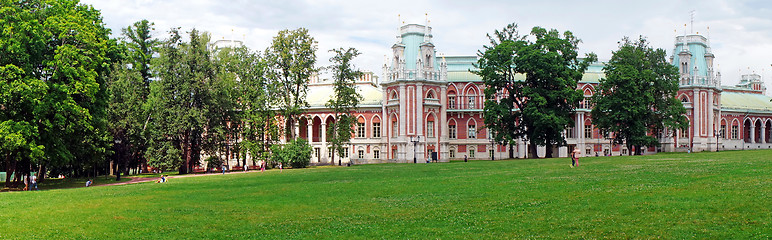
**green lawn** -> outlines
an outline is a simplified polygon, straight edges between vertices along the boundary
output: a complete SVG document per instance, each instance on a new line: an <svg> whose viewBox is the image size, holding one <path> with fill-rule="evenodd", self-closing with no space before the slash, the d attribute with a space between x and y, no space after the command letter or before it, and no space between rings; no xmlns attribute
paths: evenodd
<svg viewBox="0 0 772 240"><path fill-rule="evenodd" d="M167 184L146 183L118 186L66 189L32 192L0 193L0 239L191 239L247 239L262 238L281 239L312 238L340 239L493 238L549 238L568 239L591 238L655 238L766 239L772 237L772 150L685 154L669 153L650 156L581 158L581 167L571 169L569 159L454 162L450 163L369 165L260 172L171 179Z"/></svg>

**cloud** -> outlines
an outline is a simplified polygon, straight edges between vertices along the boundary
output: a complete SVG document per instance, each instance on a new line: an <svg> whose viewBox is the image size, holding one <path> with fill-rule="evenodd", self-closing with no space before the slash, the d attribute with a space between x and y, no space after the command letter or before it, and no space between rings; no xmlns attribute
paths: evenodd
<svg viewBox="0 0 772 240"><path fill-rule="evenodd" d="M766 79L772 78L772 45L772 19L772 4L767 1L692 0L614 1L610 0L590 1L507 1L497 0L465 1L457 0L443 1L431 0L427 1L405 0L383 1L301 0L271 1L232 0L228 1L190 0L86 0L82 2L101 10L107 26L113 29L113 34L119 34L121 29L140 19L147 19L156 23L156 35L163 38L169 28L178 26L188 30L194 27L212 34L213 39L233 38L246 41L247 46L260 51L265 50L278 30L306 27L319 43L318 62L320 66L328 64L329 49L341 47L355 47L363 53L354 61L360 68L380 74L385 54L390 54L399 24L398 16L407 23L425 24L427 12L433 28L434 41L438 51L450 55L473 55L488 41L484 35L515 21L519 24L521 34L527 34L532 26L569 30L581 39L580 53L595 52L602 59L608 59L622 37L646 36L653 46L672 52L675 34L683 34L683 24L690 22L690 11L695 10L694 30L706 35L708 25L714 53L723 75L724 85L738 83L741 74L748 73L754 69ZM772 89L772 81L768 81L768 88Z"/></svg>

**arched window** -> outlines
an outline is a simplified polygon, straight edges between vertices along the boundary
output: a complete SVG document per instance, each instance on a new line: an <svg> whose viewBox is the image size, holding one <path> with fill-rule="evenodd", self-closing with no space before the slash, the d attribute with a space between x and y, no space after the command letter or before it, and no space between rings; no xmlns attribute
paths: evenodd
<svg viewBox="0 0 772 240"><path fill-rule="evenodd" d="M357 118L356 129L356 137L359 138L365 138L366 135L365 124L366 126L365 119L361 116Z"/></svg>
<svg viewBox="0 0 772 240"><path fill-rule="evenodd" d="M435 99L435 98L434 94L435 95L433 90L429 90L426 96L426 98L431 99Z"/></svg>
<svg viewBox="0 0 772 240"><path fill-rule="evenodd" d="M427 122L426 129L427 137L432 138L436 137L435 136L434 131L435 133L434 123L435 123L433 114L430 114L427 118Z"/></svg>
<svg viewBox="0 0 772 240"><path fill-rule="evenodd" d="M455 91L451 91L453 90L449 91L448 92L448 109L456 109L456 95Z"/></svg>
<svg viewBox="0 0 772 240"><path fill-rule="evenodd" d="M451 119L448 124L448 134L450 139L456 139L457 137L457 131L456 124L455 120Z"/></svg>
<svg viewBox="0 0 772 240"><path fill-rule="evenodd" d="M380 138L381 136L381 128L380 117L376 116L372 119L372 138Z"/></svg>

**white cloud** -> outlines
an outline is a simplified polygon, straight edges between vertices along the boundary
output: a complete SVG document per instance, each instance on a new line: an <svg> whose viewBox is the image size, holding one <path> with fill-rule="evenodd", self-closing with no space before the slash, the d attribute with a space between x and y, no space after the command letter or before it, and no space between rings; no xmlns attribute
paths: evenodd
<svg viewBox="0 0 772 240"><path fill-rule="evenodd" d="M512 22L519 23L521 34L525 34L535 25L562 31L569 30L583 40L579 51L597 53L601 59L608 59L622 37L646 36L653 46L672 51L675 34L673 30L678 28L678 34L683 34L683 24L689 22L689 11L696 10L694 30L702 33L709 25L713 50L723 75L724 85L738 82L740 75L754 70L767 80L768 88L772 90L772 19L772 3L765 1L692 0L674 1L664 0L642 1L501 1L494 0L472 1L415 1L400 0L390 1L296 0L278 1L146 0L83 0L101 10L106 23L118 35L121 29L140 19L147 19L156 23L156 36L165 37L169 28L178 26L186 30L193 28L210 32L214 39L230 38L245 39L247 46L262 51L269 45L273 36L281 29L306 27L319 43L318 63L325 66L330 58L329 48L355 47L363 54L355 61L361 69L370 70L380 74L384 54L389 54L398 26L398 13L406 23L423 23L428 12L438 51L452 55L474 55L487 41L485 34L501 28Z"/></svg>

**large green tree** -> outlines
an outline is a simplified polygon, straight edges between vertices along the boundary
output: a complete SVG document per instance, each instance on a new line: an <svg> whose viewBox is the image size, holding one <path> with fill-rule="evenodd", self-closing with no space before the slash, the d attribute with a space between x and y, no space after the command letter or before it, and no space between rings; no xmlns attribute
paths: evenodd
<svg viewBox="0 0 772 240"><path fill-rule="evenodd" d="M614 142L620 144L625 143L630 150L635 145L635 154L640 155L643 146L659 146L657 137L666 129L683 129L688 126L685 109L675 96L678 90L678 69L667 62L665 49L653 49L642 36L637 40L631 40L626 37L620 42L618 51L614 51L611 59L604 68L606 77L602 79L592 100L594 106L591 112L593 123L596 127L605 132L614 133Z"/></svg>
<svg viewBox="0 0 772 240"><path fill-rule="evenodd" d="M530 143L529 150L530 156L535 158L537 146L547 146L546 158L552 157L552 147L565 145L563 131L573 124L572 114L582 96L581 92L575 88L590 63L596 61L596 55L587 54L584 59L579 59L577 54L579 40L569 30L561 34L556 30L549 30L539 27L534 27L528 36L519 36L516 24L510 24L501 31L495 31L493 36L488 35L492 46L486 46L480 51L476 74L481 76L486 86L485 92L484 119L487 127L492 130L496 141L503 144L511 144L519 137L525 137ZM518 74L523 74L523 79L518 78Z"/></svg>
<svg viewBox="0 0 772 240"><path fill-rule="evenodd" d="M154 66L159 80L151 82L151 89L148 106L151 110L151 123L148 127L151 131L151 139L146 155L149 165L165 169L178 168L180 173L188 173L192 171L192 167L199 162L205 128L209 123L209 111L212 104L212 88L216 81L216 67L212 60L208 46L209 36L194 29L189 33L189 42L183 42L179 33L178 29L171 29L170 36L159 49L159 55Z"/></svg>
<svg viewBox="0 0 772 240"><path fill-rule="evenodd" d="M285 119L285 124L282 124L285 130L286 135L291 139L295 139L294 126L297 121L297 117L302 114L307 105L306 98L308 85L310 78L318 70L315 68L317 47L314 39L305 28L300 28L295 30L282 30L273 39L272 43L265 52L265 56L268 66L270 79L272 79L278 87L282 94L277 96L280 98L279 107L280 112Z"/></svg>
<svg viewBox="0 0 772 240"><path fill-rule="evenodd" d="M327 140L333 150L332 155L331 163L334 163L335 151L340 152L344 151L344 147L349 143L354 132L353 128L356 121L355 117L351 115L352 111L358 104L362 97L356 90L355 82L363 73L355 68L351 62L354 58L360 54L356 49L352 48L345 49L344 48L330 50L337 54L329 60L334 64L330 68L332 71L334 81L333 86L334 92L331 98L325 105L332 110L336 120L327 129Z"/></svg>
<svg viewBox="0 0 772 240"><path fill-rule="evenodd" d="M46 166L54 171L69 174L82 175L102 164L110 140L106 130L105 111L107 100L105 81L112 64L119 57L116 41L109 38L110 30L104 26L100 12L89 6L70 0L37 0L21 1L1 0L0 6L0 73L3 83L0 89L0 121L2 134L11 140L0 145L7 164L7 171L15 171L26 175L32 166L38 166L39 172L45 172Z"/></svg>
<svg viewBox="0 0 772 240"><path fill-rule="evenodd" d="M231 74L239 80L236 88L237 92L236 97L239 111L236 117L240 122L238 133L243 141L238 144L238 148L243 154L244 165L247 165L246 154L250 155L254 162L258 159L267 160L271 145L278 140L280 134L279 125L276 120L276 111L272 108L276 106L279 101L276 97L278 93L274 82L267 79L267 63L261 56L259 52L254 52L245 47L240 47L232 49L228 48L220 50L218 55L225 75Z"/></svg>
<svg viewBox="0 0 772 240"><path fill-rule="evenodd" d="M120 179L121 172L128 175L129 166L142 166L144 161L144 153L147 147L145 132L150 115L144 106L146 105L149 93L149 85L152 75L149 68L158 42L151 34L153 24L143 19L122 30L124 36L122 44L125 60L113 66L113 70L108 82L108 90L110 98L108 109L108 128L114 140L113 155L116 179Z"/></svg>

